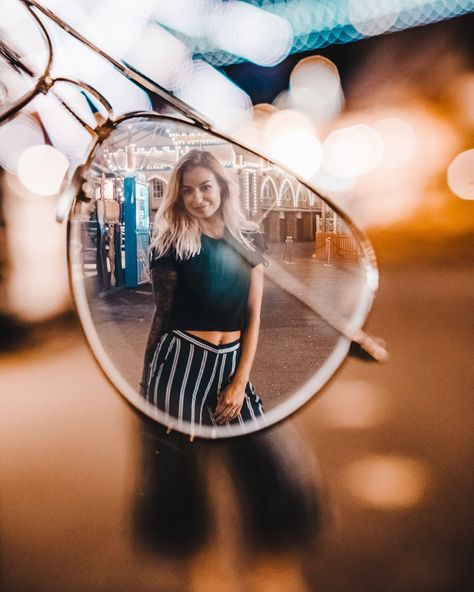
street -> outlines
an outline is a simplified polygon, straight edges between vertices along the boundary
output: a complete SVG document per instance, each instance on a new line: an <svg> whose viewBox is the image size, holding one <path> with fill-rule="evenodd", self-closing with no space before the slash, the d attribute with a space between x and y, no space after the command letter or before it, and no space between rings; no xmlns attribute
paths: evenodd
<svg viewBox="0 0 474 592"><path fill-rule="evenodd" d="M289 422L298 429L308 456L319 461L322 494L330 514L317 547L308 549L304 556L266 557L265 586L258 590L328 592L467 592L473 585L471 552L474 532L472 455L474 448L474 423L472 345L472 253L469 241L454 239L449 246L419 242L399 253L381 241L378 247L382 282L369 323L370 330L386 339L392 359L383 365L348 359L329 386ZM94 363L75 320L68 317L31 335L21 348L4 355L1 362L2 386L1 441L2 521L2 569L4 590L93 591L156 591L211 590L216 576L221 591L239 590L242 573L233 562L233 533L221 534L219 553L210 555L213 569L188 571L189 563L138 552L131 526L131 512L140 490L138 419L107 382ZM213 480L214 500L225 494L226 481Z"/></svg>

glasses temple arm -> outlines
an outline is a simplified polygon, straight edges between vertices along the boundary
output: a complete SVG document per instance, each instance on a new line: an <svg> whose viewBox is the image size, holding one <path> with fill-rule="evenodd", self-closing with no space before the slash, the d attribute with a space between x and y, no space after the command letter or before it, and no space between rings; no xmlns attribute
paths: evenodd
<svg viewBox="0 0 474 592"><path fill-rule="evenodd" d="M354 328L340 315L336 312L327 309L319 303L308 286L296 278L275 261L271 260L265 270L265 275L276 284L295 297L313 311L324 321L339 333L348 339L353 344L357 344L357 349L362 350L364 355L359 356L380 362L384 362L388 360L389 354L379 339L369 335L359 328ZM353 351L349 352L354 355Z"/></svg>
<svg viewBox="0 0 474 592"><path fill-rule="evenodd" d="M208 130L212 129L212 123L203 115L183 101L171 94L159 84L114 58L98 47L91 42L75 29L50 10L42 6L35 0L22 0L22 2L35 8L54 22L61 28L97 54L101 56L125 76L143 89L159 96L183 115L199 124L204 129Z"/></svg>
<svg viewBox="0 0 474 592"><path fill-rule="evenodd" d="M12 49L6 46L7 45L0 41L0 54L4 59L10 63L10 64L17 72L22 71L31 77L35 76L33 72L20 60L18 54Z"/></svg>

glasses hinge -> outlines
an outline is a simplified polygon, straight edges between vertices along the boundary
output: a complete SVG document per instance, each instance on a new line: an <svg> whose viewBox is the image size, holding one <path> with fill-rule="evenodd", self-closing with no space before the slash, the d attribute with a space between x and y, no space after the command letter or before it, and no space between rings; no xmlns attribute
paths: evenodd
<svg viewBox="0 0 474 592"><path fill-rule="evenodd" d="M114 128L114 123L109 117L107 118L99 114L96 115L96 120L99 126L94 130L98 138L99 142L103 141L110 135Z"/></svg>
<svg viewBox="0 0 474 592"><path fill-rule="evenodd" d="M38 84L37 88L39 92L46 95L53 86L55 82L55 80L48 76L46 76L38 82Z"/></svg>

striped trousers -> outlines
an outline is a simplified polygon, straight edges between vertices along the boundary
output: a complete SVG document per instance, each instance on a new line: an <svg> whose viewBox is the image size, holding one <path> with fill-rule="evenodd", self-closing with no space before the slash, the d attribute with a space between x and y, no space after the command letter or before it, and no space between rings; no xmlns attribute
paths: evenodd
<svg viewBox="0 0 474 592"><path fill-rule="evenodd" d="M148 401L173 418L196 425L217 425L213 417L219 393L229 384L236 370L240 356L240 341L222 345L215 345L181 330L173 330L163 335L157 345L148 373L148 382L145 396ZM240 415L231 421L228 425L261 420L263 413L262 402L255 393L252 383L248 382L245 391L245 398Z"/></svg>

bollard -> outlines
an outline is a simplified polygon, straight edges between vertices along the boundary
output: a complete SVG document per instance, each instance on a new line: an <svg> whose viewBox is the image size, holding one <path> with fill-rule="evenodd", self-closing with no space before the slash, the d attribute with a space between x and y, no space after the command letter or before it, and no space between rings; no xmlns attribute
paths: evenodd
<svg viewBox="0 0 474 592"><path fill-rule="evenodd" d="M285 242L286 244L285 251L283 261L288 264L293 264L292 253L292 249L293 239L291 235L287 235Z"/></svg>
<svg viewBox="0 0 474 592"><path fill-rule="evenodd" d="M331 247L332 243L331 242L332 238L331 237L327 237L326 241L327 251L327 261L325 264L325 266L332 267L331 260Z"/></svg>

